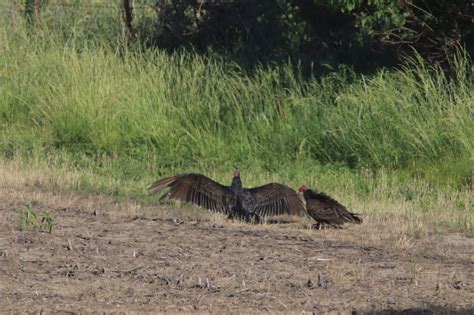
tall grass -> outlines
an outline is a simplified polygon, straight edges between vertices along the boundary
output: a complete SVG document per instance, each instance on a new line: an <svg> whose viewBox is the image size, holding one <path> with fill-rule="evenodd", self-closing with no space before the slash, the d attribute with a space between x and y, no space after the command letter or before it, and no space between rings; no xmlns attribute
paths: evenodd
<svg viewBox="0 0 474 315"><path fill-rule="evenodd" d="M471 181L474 146L474 92L473 67L468 57L461 52L453 60L453 74L449 79L441 69L429 67L420 60L412 60L408 66L395 71L381 71L371 76L359 75L347 68L321 78L303 79L298 68L289 64L260 68L249 74L237 65L211 53L203 56L184 51L169 54L158 50L127 46L122 42L121 31L105 21L92 19L78 23L85 17L76 12L74 16L43 23L43 30L35 33L20 23L14 14L2 17L0 35L0 120L1 126L0 153L3 158L21 157L45 161L54 156L55 165L91 170L95 175L110 178L105 190L135 181L145 182L158 175L188 170L197 170L213 174L222 174L237 165L249 172L247 183L260 183L262 179L281 179L291 183L321 184L329 191L355 191L363 195L372 194L382 185L377 174L396 174L396 183L384 186L388 189L397 188L397 195L411 198L418 188L401 188L400 183L414 177L459 188ZM144 189L133 184L131 190Z"/></svg>
<svg viewBox="0 0 474 315"><path fill-rule="evenodd" d="M140 53L128 50L119 53L104 47L82 48L79 53L76 48L65 46L48 37L50 44L44 47L39 39L17 41L11 30L3 29L2 39L6 44L2 50L1 118L8 136L2 139L2 152L15 145L15 141L33 141L43 147L86 151L92 154L133 154L143 157L155 156L161 165L177 166L204 161L211 166L226 163L278 165L281 160L296 159L302 155L324 162L336 162L373 167L402 167L415 160L436 161L449 155L463 156L473 152L474 126L473 111L474 105L471 65L456 68L463 81L449 82L441 70L428 68L420 62L413 62L412 67L392 72L381 71L372 77L359 76L348 70L318 80L302 81L296 68L286 65L262 69L249 74L215 56L200 56L185 52L169 55L159 51L146 50ZM36 136L29 140L22 137L25 127Z"/></svg>

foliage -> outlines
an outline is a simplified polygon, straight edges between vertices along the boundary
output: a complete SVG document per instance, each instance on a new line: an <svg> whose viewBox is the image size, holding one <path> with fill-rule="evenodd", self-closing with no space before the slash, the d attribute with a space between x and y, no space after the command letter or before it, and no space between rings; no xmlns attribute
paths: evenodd
<svg viewBox="0 0 474 315"><path fill-rule="evenodd" d="M19 209L17 210L22 216L19 223L21 229L25 230L30 229L37 229L40 231L51 233L54 224L53 219L50 214L45 211L36 211L30 208L27 208L26 211Z"/></svg>
<svg viewBox="0 0 474 315"><path fill-rule="evenodd" d="M330 0L331 4L339 6L341 10L354 14L357 18L357 24L361 30L387 45L395 45L405 53L412 55L414 51L431 63L447 63L451 57L460 46L467 45L469 52L473 52L474 32L474 6L472 2L460 0L453 1L443 0L439 1L417 0L402 0L398 1L380 0L363 1L359 0Z"/></svg>
<svg viewBox="0 0 474 315"><path fill-rule="evenodd" d="M298 59L307 59L332 64L342 63L369 66L360 55L373 55L379 64L384 58L382 54L377 56L370 52L370 48L375 48L387 55L388 50L383 46L396 46L400 58L406 55L413 56L413 51L433 64L446 63L460 46L467 45L468 51L473 52L474 33L473 29L474 7L471 2L462 0L452 1L402 0L398 1L386 0L283 0L275 1L225 0L216 1L173 0L169 1L156 1L157 23L155 38L155 44L166 49L190 44L201 50L213 45L224 47L226 51L245 55L249 59L255 58L261 60L276 59L289 56Z"/></svg>
<svg viewBox="0 0 474 315"><path fill-rule="evenodd" d="M326 66L336 67L340 63L351 65L360 70L368 71L382 65L392 65L396 60L403 61L406 56L418 55L432 64L440 64L449 71L448 63L457 49L463 46L470 55L474 52L474 7L470 1L386 0L277 0L252 1L248 0L135 0L134 21L138 41L143 44L173 50L182 47L192 47L195 51L206 52L211 48L233 58L245 66L290 59L295 62L301 62L306 71L324 71ZM60 15L69 15L68 21L77 23L100 24L87 18L100 12L109 17L100 27L108 27L107 32L94 32L91 28L90 37L99 35L109 37L111 46L117 43L114 37L121 26L120 1L106 2L102 0L91 2L69 1L67 6L58 5L54 0L48 1L42 0L43 16L51 14L46 22L57 25ZM16 0L18 6L31 22L34 14L34 0ZM88 11L86 16L81 20L83 10ZM75 34L63 34L68 37ZM82 25L83 29L90 26Z"/></svg>
<svg viewBox="0 0 474 315"><path fill-rule="evenodd" d="M320 70L325 65L337 66L341 62L361 67L371 67L374 60L388 59L380 55L376 58L359 58L361 54L374 55L367 41L358 36L354 16L325 1L300 1L296 0L258 1L243 0L227 1L172 0L174 1L157 1L155 25L152 32L144 33L145 39L162 48L173 49L183 46L191 46L199 51L206 51L210 47L236 58L241 65L255 64L255 62L284 61L289 58L294 61L303 60L305 66L316 67Z"/></svg>

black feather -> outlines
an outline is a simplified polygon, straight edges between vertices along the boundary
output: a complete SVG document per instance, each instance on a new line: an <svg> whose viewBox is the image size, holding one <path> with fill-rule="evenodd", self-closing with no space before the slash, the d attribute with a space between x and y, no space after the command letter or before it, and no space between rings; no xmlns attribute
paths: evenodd
<svg viewBox="0 0 474 315"><path fill-rule="evenodd" d="M306 202L306 208L309 215L316 221L318 225L323 225L338 226L349 222L358 224L362 223L362 220L358 214L348 211L344 206L334 199L322 192L316 192L308 188L303 194Z"/></svg>
<svg viewBox="0 0 474 315"><path fill-rule="evenodd" d="M151 195L156 194L169 187L169 192L164 195L166 199L177 199L186 202L192 203L198 206L213 211L229 214L230 210L239 217L255 217L271 215L294 214L300 215L305 213L304 204L295 191L289 187L285 185L277 183L271 183L261 186L249 189L243 188L239 173L237 170L230 186L225 186L201 174L192 173L186 174L181 174L163 178L154 182L148 189Z"/></svg>

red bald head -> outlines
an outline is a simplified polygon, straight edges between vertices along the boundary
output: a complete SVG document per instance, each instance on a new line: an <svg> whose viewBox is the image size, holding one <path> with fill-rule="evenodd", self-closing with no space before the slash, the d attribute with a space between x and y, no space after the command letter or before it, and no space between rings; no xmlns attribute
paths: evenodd
<svg viewBox="0 0 474 315"><path fill-rule="evenodd" d="M306 185L302 185L298 190L298 192L303 192L303 193L308 190L308 187Z"/></svg>
<svg viewBox="0 0 474 315"><path fill-rule="evenodd" d="M236 168L235 172L234 173L234 177L240 177L240 172L239 168Z"/></svg>

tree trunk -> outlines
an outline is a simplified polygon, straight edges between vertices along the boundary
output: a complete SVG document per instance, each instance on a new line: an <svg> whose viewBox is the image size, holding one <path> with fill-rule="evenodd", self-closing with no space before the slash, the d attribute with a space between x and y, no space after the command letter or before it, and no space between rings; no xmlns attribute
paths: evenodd
<svg viewBox="0 0 474 315"><path fill-rule="evenodd" d="M131 41L133 37L132 18L132 10L133 10L129 0L123 0L124 20L126 26L127 32L127 37L129 41Z"/></svg>
<svg viewBox="0 0 474 315"><path fill-rule="evenodd" d="M41 25L41 0L36 0L34 1L35 9L35 14L36 28L39 29Z"/></svg>

